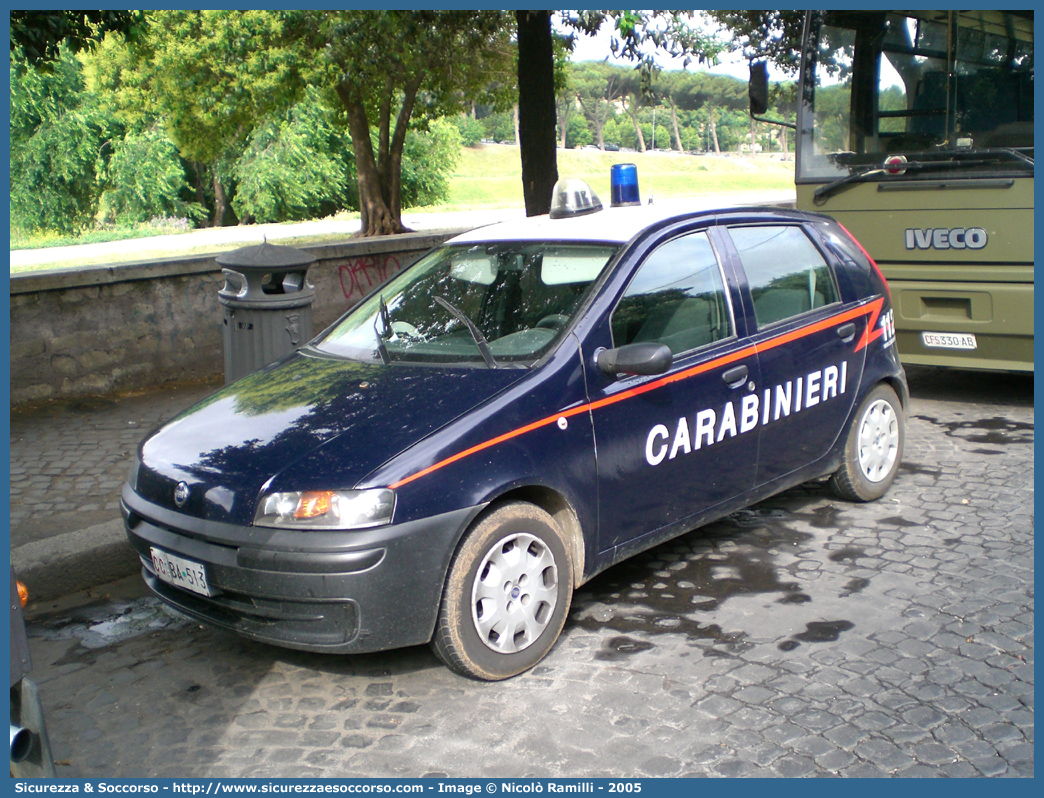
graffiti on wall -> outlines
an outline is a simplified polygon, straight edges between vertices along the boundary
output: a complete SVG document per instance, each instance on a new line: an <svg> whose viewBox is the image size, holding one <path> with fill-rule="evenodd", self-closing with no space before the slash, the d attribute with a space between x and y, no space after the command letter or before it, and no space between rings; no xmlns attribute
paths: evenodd
<svg viewBox="0 0 1044 798"><path fill-rule="evenodd" d="M339 277L344 296L354 304L387 279L402 269L401 260L395 254L379 254L353 258L339 266Z"/></svg>

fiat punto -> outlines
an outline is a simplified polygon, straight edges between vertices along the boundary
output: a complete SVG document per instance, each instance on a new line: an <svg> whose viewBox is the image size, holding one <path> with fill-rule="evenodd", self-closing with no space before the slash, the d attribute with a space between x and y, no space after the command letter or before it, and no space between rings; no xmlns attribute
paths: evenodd
<svg viewBox="0 0 1044 798"><path fill-rule="evenodd" d="M142 444L122 498L125 523L148 585L161 599L195 619L268 643L309 651L359 653L427 643L450 668L478 679L497 680L525 671L548 654L564 626L574 589L620 560L805 481L827 476L839 494L855 502L877 499L893 483L902 457L908 389L897 351L889 289L872 259L838 223L824 216L765 207L682 213L649 206L603 208L589 187L565 180L557 186L551 215L477 229L451 239L381 286L323 333L291 355L226 387L153 433Z"/></svg>

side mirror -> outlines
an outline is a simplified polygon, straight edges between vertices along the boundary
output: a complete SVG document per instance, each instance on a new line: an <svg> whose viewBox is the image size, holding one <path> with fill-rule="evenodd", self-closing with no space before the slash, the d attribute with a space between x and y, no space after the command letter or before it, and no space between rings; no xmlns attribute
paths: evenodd
<svg viewBox="0 0 1044 798"><path fill-rule="evenodd" d="M766 62L750 62L750 77L748 90L750 111L751 116L762 116L768 111L768 70Z"/></svg>
<svg viewBox="0 0 1044 798"><path fill-rule="evenodd" d="M596 363L600 370L608 376L615 376L619 374L644 375L655 375L665 373L673 363L673 353L667 345L655 343L633 343L618 348L599 351L596 356Z"/></svg>

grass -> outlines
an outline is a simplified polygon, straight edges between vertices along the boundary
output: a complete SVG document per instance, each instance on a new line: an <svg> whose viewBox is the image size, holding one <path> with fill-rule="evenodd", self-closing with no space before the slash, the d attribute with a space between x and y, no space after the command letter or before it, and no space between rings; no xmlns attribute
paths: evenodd
<svg viewBox="0 0 1044 798"><path fill-rule="evenodd" d="M177 220L182 223L155 223L151 222L121 226L107 226L77 234L62 234L50 232L28 234L19 229L12 227L10 233L10 250L59 247L170 235L190 231L185 220Z"/></svg>
<svg viewBox="0 0 1044 798"><path fill-rule="evenodd" d="M792 189L794 184L793 162L770 156L761 156L756 159L707 155L697 156L663 152L649 153L602 152L597 150L558 150L558 176L584 179L606 203L610 197L609 176L612 164L629 162L636 164L643 199L651 195L666 198L697 197L703 195L774 189ZM473 208L523 208L521 166L517 146L487 145L479 148L466 148L451 182L447 203L431 210L465 210Z"/></svg>
<svg viewBox="0 0 1044 798"><path fill-rule="evenodd" d="M609 176L612 164L633 162L637 168L642 199L686 198L768 190L794 190L793 161L783 161L778 155L750 157L678 154L665 152L647 153L604 152L588 150L558 150L558 176L585 179L606 205L610 199ZM10 267L12 273L163 257L176 249L178 255L189 256L242 246L247 241L216 247L206 236L206 231L187 231L169 224L144 224L131 227L101 229L76 237L51 235L25 236L11 229L11 250L27 250L170 235L187 236L175 247L167 241L144 244L134 253L127 256L67 254L36 258L37 263ZM519 149L509 145L485 145L474 148L465 148L450 183L448 200L441 205L409 209L410 214L429 212L455 212L482 209L524 209ZM286 223L289 235L280 237L280 242L300 245L345 239L346 232L315 234L302 228L299 234L293 234L293 223ZM332 218L339 223L358 220L358 213L342 212ZM257 238L257 228L243 227L244 239Z"/></svg>

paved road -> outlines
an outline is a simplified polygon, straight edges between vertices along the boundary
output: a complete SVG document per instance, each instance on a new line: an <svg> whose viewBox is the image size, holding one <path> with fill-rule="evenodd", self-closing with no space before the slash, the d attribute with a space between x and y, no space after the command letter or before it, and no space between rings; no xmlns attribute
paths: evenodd
<svg viewBox="0 0 1044 798"><path fill-rule="evenodd" d="M472 682L449 673L424 647L367 656L335 657L284 651L203 628L167 611L143 594L136 580L109 586L100 594L34 606L30 615L31 646L60 776L83 776L1014 776L1033 776L1033 381L1026 377L920 372L911 375L914 392L905 463L894 487L881 501L863 506L838 501L820 485L806 485L670 542L601 575L578 592L564 635L545 662L529 673L498 685Z"/></svg>

